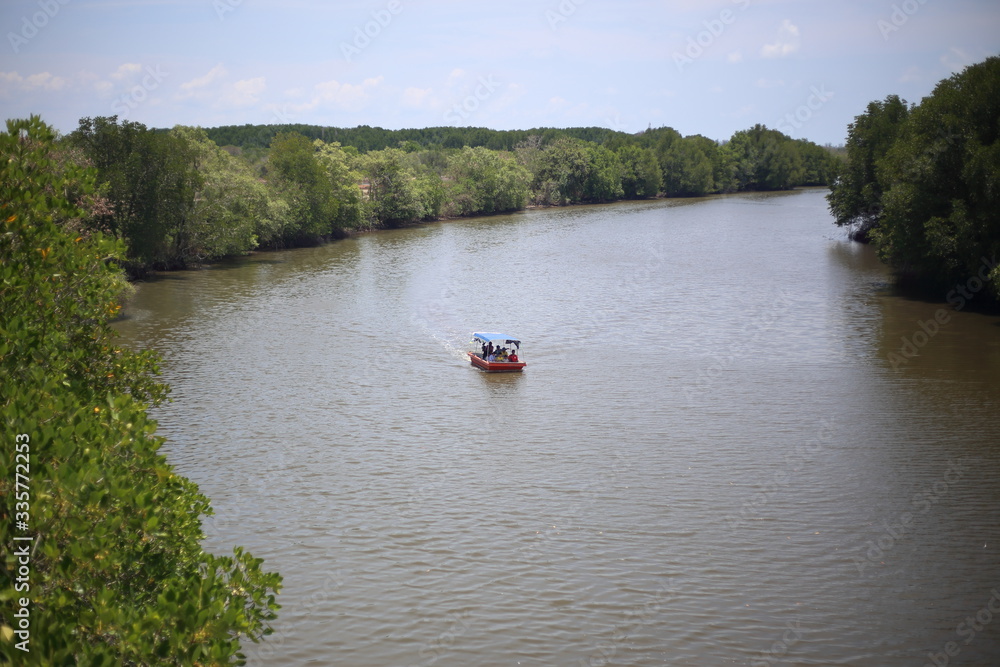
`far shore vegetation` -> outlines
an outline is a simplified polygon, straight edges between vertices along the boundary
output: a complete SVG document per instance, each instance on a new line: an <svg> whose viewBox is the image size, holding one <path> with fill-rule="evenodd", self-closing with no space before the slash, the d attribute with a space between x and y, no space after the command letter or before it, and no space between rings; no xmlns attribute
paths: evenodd
<svg viewBox="0 0 1000 667"><path fill-rule="evenodd" d="M683 197L753 190L779 190L832 183L840 162L834 151L759 125L736 133L724 144L698 135L684 137L671 128L652 129L633 135L601 128L543 129L511 131L448 127L394 131L368 127L348 129L298 125L234 126L205 129L180 126L161 131L114 117L83 118L76 130L56 143L58 161L96 170L96 193L78 202L86 212L78 222L80 233L101 232L126 244L125 270L134 277L152 269L181 268L254 250L312 245L359 231L398 227L422 221L518 211L530 206L553 206L663 197Z"/></svg>

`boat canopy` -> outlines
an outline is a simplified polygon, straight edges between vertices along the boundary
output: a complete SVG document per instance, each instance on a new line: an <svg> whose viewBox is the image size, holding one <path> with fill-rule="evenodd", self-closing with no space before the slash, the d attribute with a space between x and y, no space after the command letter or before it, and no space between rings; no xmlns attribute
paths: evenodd
<svg viewBox="0 0 1000 667"><path fill-rule="evenodd" d="M485 343L501 341L505 344L512 344L519 349L520 340L507 334L499 333L473 333L474 338Z"/></svg>

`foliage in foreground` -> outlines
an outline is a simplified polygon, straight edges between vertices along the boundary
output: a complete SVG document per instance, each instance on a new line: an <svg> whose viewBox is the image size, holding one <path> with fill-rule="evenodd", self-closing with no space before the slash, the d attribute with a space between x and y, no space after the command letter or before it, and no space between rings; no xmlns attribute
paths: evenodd
<svg viewBox="0 0 1000 667"><path fill-rule="evenodd" d="M911 108L894 95L881 102L872 102L849 128L848 159L828 198L837 224L857 227L855 236L871 238L881 258L901 274L938 286L972 283L987 284L995 299L1000 293L1000 189L1000 57L992 57L938 83L932 94Z"/></svg>
<svg viewBox="0 0 1000 667"><path fill-rule="evenodd" d="M123 245L99 232L74 232L85 213L77 204L94 195L94 171L58 159L51 130L37 118L9 122L0 143L0 374L3 378L0 400L4 447L0 448L0 541L5 547L0 575L0 601L5 609L19 608L22 598L29 601L28 637L7 612L0 624L0 660L16 664L183 665L241 662L240 638L256 640L269 633L281 577L261 570L261 561L237 548L232 557L218 557L202 551L200 515L210 513L209 501L192 482L176 474L158 450L162 442L146 412L147 405L165 399L166 387L152 379L157 372L155 355L121 348L107 322L115 315L121 290L120 271L112 261L123 253ZM15 536L33 536L27 578L11 548ZM25 480L15 477L15 442L28 444Z"/></svg>

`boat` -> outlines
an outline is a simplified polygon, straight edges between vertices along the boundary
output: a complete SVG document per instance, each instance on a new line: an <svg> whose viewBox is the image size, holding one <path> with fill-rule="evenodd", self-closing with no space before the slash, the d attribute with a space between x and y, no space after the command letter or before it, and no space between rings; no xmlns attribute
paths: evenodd
<svg viewBox="0 0 1000 667"><path fill-rule="evenodd" d="M500 333L472 333L471 350L467 352L472 365L487 372L521 372L526 365L520 358L519 354L521 341L516 337ZM512 353L517 361L511 361L509 357Z"/></svg>

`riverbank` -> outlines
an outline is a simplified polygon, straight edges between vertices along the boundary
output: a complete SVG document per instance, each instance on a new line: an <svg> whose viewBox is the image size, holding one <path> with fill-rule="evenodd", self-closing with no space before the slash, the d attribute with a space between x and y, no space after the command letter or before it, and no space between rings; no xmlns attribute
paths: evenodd
<svg viewBox="0 0 1000 667"><path fill-rule="evenodd" d="M724 143L696 135L684 137L671 128L657 128L633 135L602 131L589 141L566 129L530 136L510 150L493 149L474 141L454 148L414 143L363 152L356 147L310 139L291 128L274 128L268 147L244 150L235 145L218 146L202 128L179 127L160 132L114 117L82 118L79 128L61 142L62 164L94 172L100 195L80 201L85 210L77 225L82 233L103 232L124 241L128 250L122 265L135 277L147 270L186 267L259 248L310 247L354 231L401 227L424 221L522 211L526 206L567 205L648 199L656 196L695 197L718 193L779 190L832 183L839 164L834 152L804 140L797 140L760 125L736 133ZM144 171L125 168L131 164L145 165Z"/></svg>
<svg viewBox="0 0 1000 667"><path fill-rule="evenodd" d="M324 237L307 244L256 248L240 255L233 255L195 263L175 270L195 270L230 263L242 257L299 249L313 248L343 240L371 234L415 228L434 224L482 219L489 219L532 211L542 211L552 209L587 209L625 204L668 202L690 202L700 200L709 200L743 196L754 194L771 195L793 194L797 192L820 191L827 191L829 186L802 186L785 190L767 191L746 191L708 194L699 196L673 197L661 196L638 199L619 200L602 202L582 202L566 204L531 204L519 209L483 214L463 216L451 216L441 215L429 220L417 220L390 227L372 227L353 229L338 230L338 234ZM172 273L173 269L149 270L148 275Z"/></svg>

